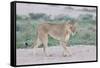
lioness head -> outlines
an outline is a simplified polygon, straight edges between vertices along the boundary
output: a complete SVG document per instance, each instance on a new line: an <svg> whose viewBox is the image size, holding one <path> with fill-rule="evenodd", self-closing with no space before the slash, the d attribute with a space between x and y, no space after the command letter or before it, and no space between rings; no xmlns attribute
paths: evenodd
<svg viewBox="0 0 100 68"><path fill-rule="evenodd" d="M75 21L71 20L70 20L66 22L66 28L68 28L68 30L73 36L76 32L76 25Z"/></svg>

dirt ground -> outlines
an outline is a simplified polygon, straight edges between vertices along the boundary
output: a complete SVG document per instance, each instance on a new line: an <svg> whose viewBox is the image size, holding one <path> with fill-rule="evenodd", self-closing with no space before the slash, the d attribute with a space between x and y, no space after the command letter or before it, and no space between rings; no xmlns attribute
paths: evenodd
<svg viewBox="0 0 100 68"><path fill-rule="evenodd" d="M37 64L52 63L57 63L66 62L70 62L85 61L91 61L96 60L96 47L92 45L93 46L89 45L85 46L87 45L75 45L77 46L73 46L69 47L72 53L72 54L73 55L64 57L63 54L63 48L59 46L53 46L48 48L50 49L48 49L50 54L52 54L52 56L48 57L45 56L43 52L43 49L41 48L37 48L36 50L37 54L35 56L33 53L33 49L30 48L26 49L17 49L16 57L17 55L16 59L17 61L17 65L22 65Z"/></svg>

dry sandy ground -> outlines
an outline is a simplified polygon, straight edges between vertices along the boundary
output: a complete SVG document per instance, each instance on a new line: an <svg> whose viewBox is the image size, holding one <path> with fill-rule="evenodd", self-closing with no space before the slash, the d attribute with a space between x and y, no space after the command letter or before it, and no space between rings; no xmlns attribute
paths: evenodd
<svg viewBox="0 0 100 68"><path fill-rule="evenodd" d="M66 62L70 62L85 61L91 61L96 60L96 47L95 46L91 46L87 45L89 46L83 45L79 45L75 46L72 46L70 47L72 54L73 55L69 56L63 57L63 48L59 46L55 46L49 47L49 53L53 55L49 57L46 57L43 53L43 52L42 48L38 48L36 49L37 53L35 56L33 53L33 49L17 49L17 54L16 52L17 58L16 56L17 61L17 65L24 65L33 64L37 64L52 63L57 63Z"/></svg>

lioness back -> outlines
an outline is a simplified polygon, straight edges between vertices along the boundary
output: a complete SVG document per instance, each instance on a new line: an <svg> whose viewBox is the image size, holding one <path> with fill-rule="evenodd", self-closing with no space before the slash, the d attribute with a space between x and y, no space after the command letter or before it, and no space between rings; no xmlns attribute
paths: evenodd
<svg viewBox="0 0 100 68"><path fill-rule="evenodd" d="M57 24L45 23L41 23L43 24L39 24L38 29L40 31L48 32L51 31L59 31L57 30L61 31L65 28L65 24L64 23L62 24Z"/></svg>
<svg viewBox="0 0 100 68"><path fill-rule="evenodd" d="M45 35L49 35L55 39L60 40L65 38L64 35L65 37L65 32L66 32L65 28L66 28L64 23L60 24L55 24L47 23L43 23L39 25L38 28L38 35L41 36Z"/></svg>

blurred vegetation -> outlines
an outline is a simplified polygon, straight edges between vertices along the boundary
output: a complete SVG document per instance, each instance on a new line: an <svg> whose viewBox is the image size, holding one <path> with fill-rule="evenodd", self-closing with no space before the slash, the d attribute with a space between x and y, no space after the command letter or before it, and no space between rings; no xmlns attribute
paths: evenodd
<svg viewBox="0 0 100 68"><path fill-rule="evenodd" d="M71 20L75 18L68 16L56 16L56 17L52 19L50 15L47 15L43 13L36 14L32 13L31 13L27 16L17 15L16 18L16 47L18 48L22 48L31 47L32 43L36 40L36 31L38 24L42 23L43 21L47 21L53 23L62 23L68 20ZM77 28L77 32L73 37L72 35L69 41L70 45L95 45L96 43L96 19L93 19L93 15L89 14L82 14L84 15L80 15L78 22ZM49 40L48 45L51 46L59 45L59 42L51 37L49 37ZM28 43L28 46L25 45L25 43Z"/></svg>

